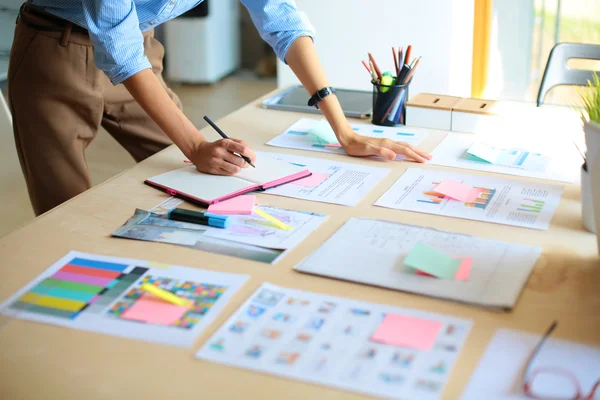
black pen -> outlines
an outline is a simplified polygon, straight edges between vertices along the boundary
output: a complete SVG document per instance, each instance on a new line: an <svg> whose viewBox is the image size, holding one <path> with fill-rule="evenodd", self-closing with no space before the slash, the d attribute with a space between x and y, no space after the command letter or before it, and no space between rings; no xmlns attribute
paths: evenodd
<svg viewBox="0 0 600 400"><path fill-rule="evenodd" d="M208 122L220 135L221 137L225 139L229 139L229 137L207 116L203 116L204 120ZM241 155L236 153L233 153L236 155L242 158L250 165L254 168L255 168L250 159L246 156Z"/></svg>

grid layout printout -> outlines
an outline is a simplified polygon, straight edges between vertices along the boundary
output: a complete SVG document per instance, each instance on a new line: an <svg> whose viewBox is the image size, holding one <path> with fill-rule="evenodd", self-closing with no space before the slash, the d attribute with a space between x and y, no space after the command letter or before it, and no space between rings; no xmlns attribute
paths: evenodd
<svg viewBox="0 0 600 400"><path fill-rule="evenodd" d="M409 168L382 197L375 202L375 206L475 220L542 230L547 229L559 203L564 187L558 186L460 173ZM472 201L457 201L433 190L444 180L452 180L477 189L480 194Z"/></svg>
<svg viewBox="0 0 600 400"><path fill-rule="evenodd" d="M395 399L439 399L460 351L471 329L471 321L443 315L290 289L264 283L205 344L195 356L200 359L376 396Z"/></svg>
<svg viewBox="0 0 600 400"><path fill-rule="evenodd" d="M271 146L321 152L345 155L346 152L339 143L329 143L322 138L310 132L311 129L319 124L318 120L303 118L296 122L283 133L266 143ZM386 127L369 124L351 124L354 131L363 136L382 138L386 138L395 141L404 142L415 146L419 145L426 135L420 128L392 127ZM400 155L396 159L402 159L405 157Z"/></svg>
<svg viewBox="0 0 600 400"><path fill-rule="evenodd" d="M27 320L148 341L185 347L191 346L198 335L216 316L234 294L248 279L247 275L222 273L185 267L168 265L139 260L94 255L72 251L49 268L15 295L2 304L1 311L6 315ZM152 285L188 301L186 306L174 305L140 288L144 284Z"/></svg>

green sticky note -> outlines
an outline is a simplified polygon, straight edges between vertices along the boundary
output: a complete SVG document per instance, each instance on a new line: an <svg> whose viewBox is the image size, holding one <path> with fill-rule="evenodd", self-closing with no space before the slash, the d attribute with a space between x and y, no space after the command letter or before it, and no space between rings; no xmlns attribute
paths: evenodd
<svg viewBox="0 0 600 400"><path fill-rule="evenodd" d="M333 130L329 124L327 120L322 120L317 122L313 127L308 130L309 133L316 136L321 140L329 144L339 143L337 138Z"/></svg>
<svg viewBox="0 0 600 400"><path fill-rule="evenodd" d="M431 247L418 242L411 250L404 261L405 265L442 279L454 280L455 275L461 264L461 260L452 257Z"/></svg>

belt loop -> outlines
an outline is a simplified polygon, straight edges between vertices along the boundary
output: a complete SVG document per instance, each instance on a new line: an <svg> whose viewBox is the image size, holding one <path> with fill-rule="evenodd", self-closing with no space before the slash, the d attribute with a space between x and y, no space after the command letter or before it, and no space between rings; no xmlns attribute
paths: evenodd
<svg viewBox="0 0 600 400"><path fill-rule="evenodd" d="M62 36L60 45L63 47L67 47L67 45L69 41L70 35L72 31L72 23L70 22L68 22Z"/></svg>

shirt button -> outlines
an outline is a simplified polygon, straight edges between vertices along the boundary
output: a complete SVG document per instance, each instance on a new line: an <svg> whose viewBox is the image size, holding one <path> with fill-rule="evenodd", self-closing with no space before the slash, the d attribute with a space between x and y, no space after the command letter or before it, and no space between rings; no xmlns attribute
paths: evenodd
<svg viewBox="0 0 600 400"><path fill-rule="evenodd" d="M154 25L154 22L149 22L149 25Z"/></svg>
<svg viewBox="0 0 600 400"><path fill-rule="evenodd" d="M176 2L172 1L171 0L170 5L174 5L175 3Z"/></svg>

